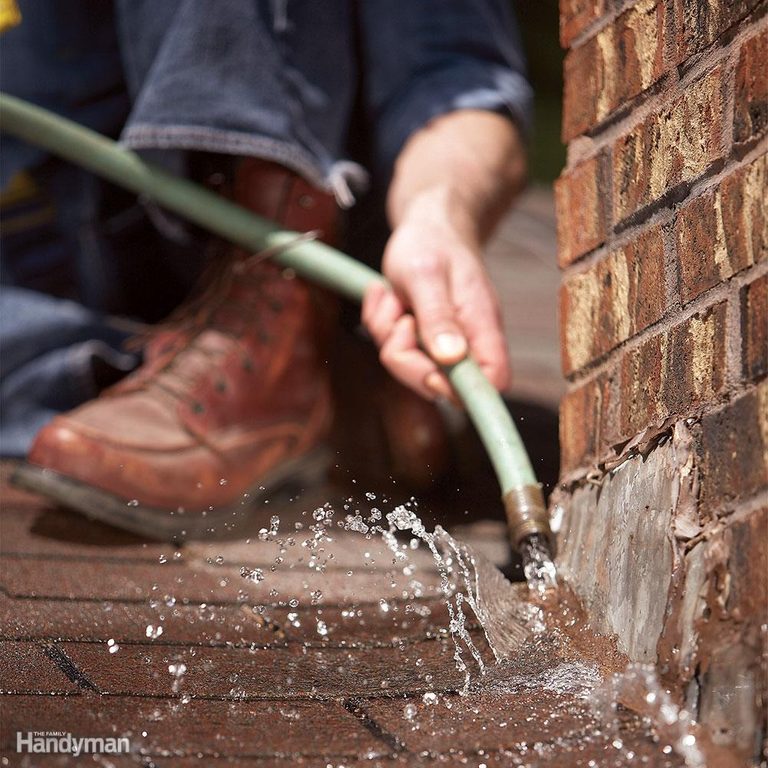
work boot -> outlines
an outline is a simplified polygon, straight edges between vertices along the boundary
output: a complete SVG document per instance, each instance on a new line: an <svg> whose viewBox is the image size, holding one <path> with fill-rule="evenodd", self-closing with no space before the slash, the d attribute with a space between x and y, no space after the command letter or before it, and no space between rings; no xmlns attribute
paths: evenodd
<svg viewBox="0 0 768 768"><path fill-rule="evenodd" d="M27 461L17 472L15 482L92 517L148 537L166 540L222 533L253 503L287 478L300 481L325 469L320 447L331 420L329 377L323 348L328 332L327 303L320 292L279 267L257 257L230 250L230 257L216 269L202 295L181 308L155 333L145 347L145 362L136 371L92 401L54 419L37 436ZM316 214L302 217L307 229L318 229L330 207L328 201L294 176L272 165L246 160L235 179L235 197L241 203L290 226L297 200L306 211L316 207ZM282 187L262 185L265 169L277 175Z"/></svg>

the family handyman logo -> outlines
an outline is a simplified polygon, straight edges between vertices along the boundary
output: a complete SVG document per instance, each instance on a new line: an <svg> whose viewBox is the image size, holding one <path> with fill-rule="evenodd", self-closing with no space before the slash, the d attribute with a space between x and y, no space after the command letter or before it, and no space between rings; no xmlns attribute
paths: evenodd
<svg viewBox="0 0 768 768"><path fill-rule="evenodd" d="M77 737L65 732L42 732L32 731L22 732L18 731L16 735L16 753L55 754L67 754L75 757L86 754L121 754L130 752L130 740L126 737Z"/></svg>

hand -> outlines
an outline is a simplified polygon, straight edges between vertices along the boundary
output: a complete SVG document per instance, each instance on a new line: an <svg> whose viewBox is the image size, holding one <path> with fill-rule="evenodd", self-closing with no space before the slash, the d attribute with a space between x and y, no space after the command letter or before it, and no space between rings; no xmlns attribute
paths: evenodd
<svg viewBox="0 0 768 768"><path fill-rule="evenodd" d="M383 272L391 287L379 282L368 289L363 303L362 320L380 348L381 361L396 378L428 399L443 397L456 400L447 378L435 362L447 365L461 361L469 352L495 387L503 391L509 384L510 370L498 299L482 262L479 243L472 233L473 222L462 220L461 210L451 205L444 190L429 190L414 199L388 241L383 260ZM421 350L419 341L430 355Z"/></svg>

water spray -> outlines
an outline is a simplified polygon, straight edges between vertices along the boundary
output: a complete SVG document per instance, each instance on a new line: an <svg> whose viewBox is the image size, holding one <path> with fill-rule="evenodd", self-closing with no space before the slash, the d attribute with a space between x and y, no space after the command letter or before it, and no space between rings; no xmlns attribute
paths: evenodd
<svg viewBox="0 0 768 768"><path fill-rule="evenodd" d="M269 251L275 261L303 277L360 302L371 283L385 281L380 273L319 241L303 239L295 233L282 230L273 223L188 180L177 177L143 160L136 153L89 129L8 94L0 93L0 130L39 147L152 201L250 252ZM555 571L551 555L552 536L544 497L519 434L502 398L472 359L468 357L458 363L443 368L464 405L488 453L500 484L512 544L522 554L526 576L531 586L542 591L555 584Z"/></svg>

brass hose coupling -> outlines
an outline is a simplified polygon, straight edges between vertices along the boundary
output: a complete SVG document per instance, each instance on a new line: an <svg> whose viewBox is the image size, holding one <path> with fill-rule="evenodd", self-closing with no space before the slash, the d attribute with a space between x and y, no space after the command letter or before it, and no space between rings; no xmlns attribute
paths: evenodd
<svg viewBox="0 0 768 768"><path fill-rule="evenodd" d="M512 489L503 496L503 501L509 526L510 538L514 546L518 548L523 539L535 534L540 535L552 545L553 537L549 522L549 516L546 506L541 486L537 484L531 484Z"/></svg>

